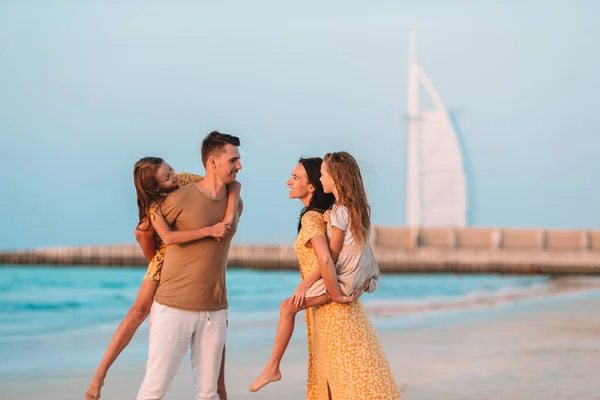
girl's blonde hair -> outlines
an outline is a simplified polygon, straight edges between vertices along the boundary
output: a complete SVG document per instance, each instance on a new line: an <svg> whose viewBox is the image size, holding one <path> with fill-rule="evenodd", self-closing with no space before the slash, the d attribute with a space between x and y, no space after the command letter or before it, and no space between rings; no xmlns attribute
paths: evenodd
<svg viewBox="0 0 600 400"><path fill-rule="evenodd" d="M348 210L350 222L350 230L357 244L361 246L365 244L369 238L371 221L370 223L371 212L364 187L363 181L359 166L353 156L346 152L334 152L325 154L324 160L335 185L338 193L337 205L344 205Z"/></svg>

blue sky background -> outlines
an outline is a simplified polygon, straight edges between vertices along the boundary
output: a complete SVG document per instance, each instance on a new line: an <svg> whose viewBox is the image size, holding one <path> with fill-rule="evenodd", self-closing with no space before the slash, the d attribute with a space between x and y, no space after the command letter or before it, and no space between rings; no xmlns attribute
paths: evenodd
<svg viewBox="0 0 600 400"><path fill-rule="evenodd" d="M404 223L406 111L408 28L418 28L418 58L448 108L457 111L473 172L473 225L484 226L600 228L600 190L597 177L600 170L600 54L598 50L600 3L589 1L344 1L287 3L274 1L104 2L72 1L0 1L0 163L2 195L0 199L4 228L0 234L0 248L131 242L137 217L131 169L138 157L160 155L178 170L202 173L198 149L204 135L215 128L242 138L244 215L236 242L292 242L300 203L287 198L286 180L298 157L344 149L361 161L375 224L400 225Z"/></svg>

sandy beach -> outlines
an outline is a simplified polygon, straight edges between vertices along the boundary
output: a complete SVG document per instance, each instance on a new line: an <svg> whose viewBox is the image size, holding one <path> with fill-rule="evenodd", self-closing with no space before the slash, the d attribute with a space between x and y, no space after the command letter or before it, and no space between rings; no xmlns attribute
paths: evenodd
<svg viewBox="0 0 600 400"><path fill-rule="evenodd" d="M600 291L596 289L571 291L551 296L530 298L469 310L440 312L428 316L406 314L390 318L373 317L385 350L405 399L423 400L542 399L570 399L587 400L600 399ZM307 360L304 333L297 331L282 365L283 380L254 394L247 391L247 386L260 371L270 352L270 345L267 341L249 346L236 344L243 340L243 332L233 332L231 339L232 345L227 357L227 380L230 399L303 399ZM58 371L42 376L15 377L0 380L0 393L3 400L55 399L59 400L82 399L92 370ZM144 364L116 365L107 379L102 398L109 400L134 399L143 376ZM192 398L193 392L188 363L185 359L166 399Z"/></svg>

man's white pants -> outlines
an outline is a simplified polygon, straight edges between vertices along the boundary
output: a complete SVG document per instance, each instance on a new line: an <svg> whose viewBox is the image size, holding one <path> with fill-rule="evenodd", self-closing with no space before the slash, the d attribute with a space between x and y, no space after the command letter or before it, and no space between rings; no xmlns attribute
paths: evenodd
<svg viewBox="0 0 600 400"><path fill-rule="evenodd" d="M196 399L219 399L217 392L217 384L225 341L227 326L227 310L197 312L177 309L165 306L154 301L151 310L149 324L149 350L145 377L138 394L137 400L155 400L162 399L169 387L189 346L191 350L191 360L192 372L196 390Z"/></svg>

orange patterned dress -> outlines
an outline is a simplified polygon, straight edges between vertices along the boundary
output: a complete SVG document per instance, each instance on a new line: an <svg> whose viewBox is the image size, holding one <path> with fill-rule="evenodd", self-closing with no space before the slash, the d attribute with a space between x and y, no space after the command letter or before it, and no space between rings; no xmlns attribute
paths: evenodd
<svg viewBox="0 0 600 400"><path fill-rule="evenodd" d="M161 272L167 247L157 235L158 240L156 254L150 262L148 266L147 270L143 279L146 280L160 281ZM180 188L190 183L200 182L204 177L197 175L185 172L177 173L178 183L178 187ZM153 221L158 204L156 203L151 205L149 211L150 217Z"/></svg>
<svg viewBox="0 0 600 400"><path fill-rule="evenodd" d="M402 399L390 367L376 332L365 312L361 302L358 300L350 304L331 303L306 310L306 317L308 340L308 359L307 400L398 400ZM321 214L310 210L302 218L302 227L295 241L294 248L299 261L301 275L303 279L309 274L318 269L318 260L313 250L305 245L315 236L325 236L326 225Z"/></svg>

